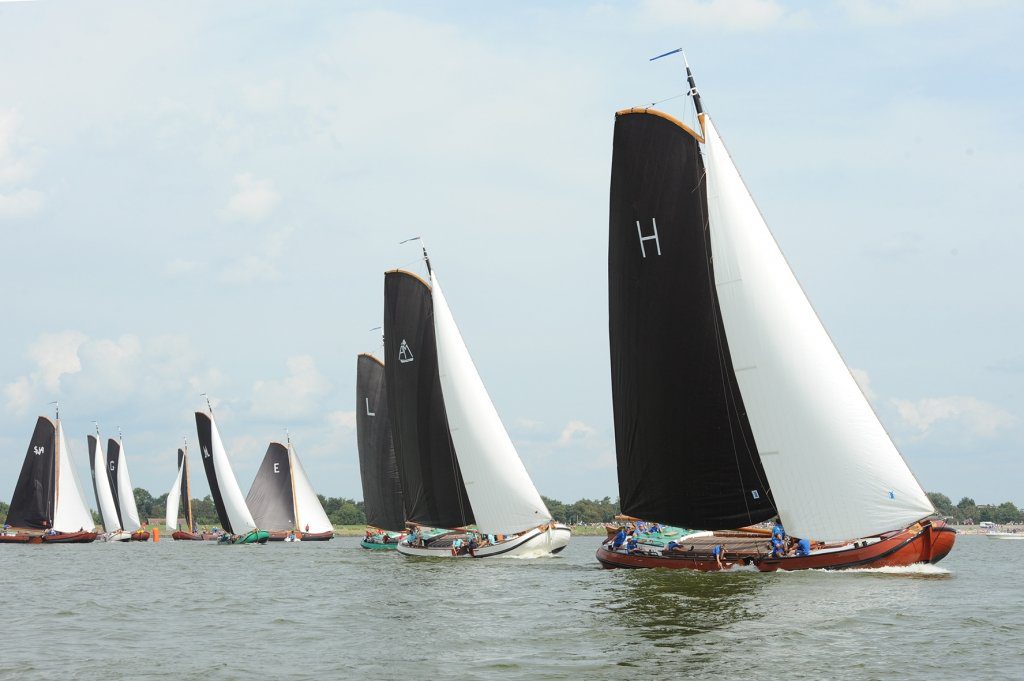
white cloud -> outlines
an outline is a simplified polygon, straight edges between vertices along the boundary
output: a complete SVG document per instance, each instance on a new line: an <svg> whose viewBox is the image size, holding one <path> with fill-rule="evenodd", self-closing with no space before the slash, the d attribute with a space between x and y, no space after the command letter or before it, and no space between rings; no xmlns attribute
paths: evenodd
<svg viewBox="0 0 1024 681"><path fill-rule="evenodd" d="M284 248L294 229L290 227L286 227L279 230L272 230L264 236L262 247L259 252L247 254L227 264L222 274L222 280L229 283L240 284L247 284L259 281L271 281L279 279L281 275L277 265L284 252Z"/></svg>
<svg viewBox="0 0 1024 681"><path fill-rule="evenodd" d="M356 429L356 415L355 411L335 411L329 413L326 418L328 424L331 428L352 431Z"/></svg>
<svg viewBox="0 0 1024 681"><path fill-rule="evenodd" d="M579 420L573 420L568 423L562 431L557 443L560 446L566 446L570 444L589 439L597 433L595 428Z"/></svg>
<svg viewBox="0 0 1024 681"><path fill-rule="evenodd" d="M997 0L974 0L968 3L957 0L842 0L841 6L849 18L860 24L872 26L896 26L943 18L962 12L975 12L987 6L1006 4Z"/></svg>
<svg viewBox="0 0 1024 681"><path fill-rule="evenodd" d="M970 396L952 396L937 398L926 398L915 401L896 399L892 401L903 421L922 435L926 435L942 422L950 422L962 425L974 434L983 437L995 437L999 431L1014 426L1017 421L1015 416L997 406Z"/></svg>
<svg viewBox="0 0 1024 681"><path fill-rule="evenodd" d="M257 179L250 173L244 173L235 176L234 181L236 191L230 198L221 213L223 218L230 221L241 221L258 222L268 217L280 202L280 196L275 190L271 181Z"/></svg>
<svg viewBox="0 0 1024 681"><path fill-rule="evenodd" d="M201 264L198 261L179 258L169 261L165 266L165 273L171 276L176 276L188 274L197 270Z"/></svg>
<svg viewBox="0 0 1024 681"><path fill-rule="evenodd" d="M646 0L641 7L641 15L645 23L660 27L678 25L728 31L760 31L786 24L793 25L806 23L805 15L788 11L774 0Z"/></svg>
<svg viewBox="0 0 1024 681"><path fill-rule="evenodd" d="M44 195L41 191L23 186L32 177L33 173L28 162L14 153L14 142L15 134L20 123L20 116L14 110L0 110L0 218L19 218L29 216L39 211L43 205Z"/></svg>
<svg viewBox="0 0 1024 681"><path fill-rule="evenodd" d="M286 363L289 375L282 379L256 381L253 387L252 414L256 416L275 418L282 421L308 417L319 408L318 399L325 395L330 387L329 383L316 368L313 358L307 355L290 357Z"/></svg>

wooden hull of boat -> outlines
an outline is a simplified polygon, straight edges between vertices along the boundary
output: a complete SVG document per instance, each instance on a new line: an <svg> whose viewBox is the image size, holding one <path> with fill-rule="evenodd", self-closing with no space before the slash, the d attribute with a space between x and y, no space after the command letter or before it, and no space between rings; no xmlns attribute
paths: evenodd
<svg viewBox="0 0 1024 681"><path fill-rule="evenodd" d="M173 540L182 541L202 541L205 537L192 533L178 530L173 532L171 536ZM215 538L213 535L211 538Z"/></svg>
<svg viewBox="0 0 1024 681"><path fill-rule="evenodd" d="M931 521L887 535L877 541L861 540L833 550L815 552L808 556L792 556L777 558L760 555L736 555L731 551L721 567L711 555L689 555L685 553L664 555L640 553L630 555L612 551L604 544L598 549L597 558L604 568L661 568L715 571L738 564L752 564L762 572L814 569L833 570L907 566L920 563L937 563L949 553L955 542L956 532L940 521Z"/></svg>
<svg viewBox="0 0 1024 681"><path fill-rule="evenodd" d="M311 541L328 541L334 538L334 531L325 531L327 532L315 533L308 533L304 532L295 534L304 542Z"/></svg>
<svg viewBox="0 0 1024 681"><path fill-rule="evenodd" d="M98 536L96 532L75 532L71 533L62 533L54 535L43 535L40 542L46 544L67 543L90 543L95 541Z"/></svg>
<svg viewBox="0 0 1024 681"><path fill-rule="evenodd" d="M140 530L132 533L131 538L132 541L148 541L151 536L149 532Z"/></svg>
<svg viewBox="0 0 1024 681"><path fill-rule="evenodd" d="M30 535L23 533L16 533L14 534L0 534L0 543L28 543L32 537Z"/></svg>
<svg viewBox="0 0 1024 681"><path fill-rule="evenodd" d="M427 547L411 546L403 542L397 545L398 552L406 556L462 559L468 558L511 557L530 558L559 553L567 546L571 538L571 530L566 526L558 524L551 530L537 528L524 533L512 539L478 548L472 557L465 548L457 555L452 555L451 541L445 539L445 535L434 539ZM452 537L465 536L453 533Z"/></svg>

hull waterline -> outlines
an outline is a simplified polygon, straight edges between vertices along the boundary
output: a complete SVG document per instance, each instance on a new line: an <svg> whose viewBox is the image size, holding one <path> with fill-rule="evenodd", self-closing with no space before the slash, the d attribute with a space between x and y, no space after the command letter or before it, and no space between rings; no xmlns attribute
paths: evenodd
<svg viewBox="0 0 1024 681"><path fill-rule="evenodd" d="M808 556L791 556L776 558L763 554L730 552L727 536L720 539L727 552L727 558L720 565L709 552L681 552L664 554L653 552L624 553L610 549L608 542L603 543L597 552L597 558L604 568L660 568L716 571L738 565L753 565L763 572L815 569L834 570L908 566L923 563L937 563L949 553L955 542L956 532L940 521L927 521L918 525L879 537L860 540L841 546L814 551Z"/></svg>

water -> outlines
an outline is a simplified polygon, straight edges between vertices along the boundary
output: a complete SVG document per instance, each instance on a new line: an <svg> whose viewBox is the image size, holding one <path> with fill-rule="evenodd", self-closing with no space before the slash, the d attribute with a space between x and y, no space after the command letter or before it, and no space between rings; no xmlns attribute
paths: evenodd
<svg viewBox="0 0 1024 681"><path fill-rule="evenodd" d="M843 573L814 572L701 574L682 571L604 571L593 558L599 539L577 536L561 556L535 560L433 561L359 549L357 538L322 543L225 546L164 540L157 544L62 546L0 546L0 571L4 593L0 678L122 679L337 678L579 678L678 677L767 678L933 679L943 677L1020 678L1024 669L1024 543L960 536L952 554L938 566Z"/></svg>

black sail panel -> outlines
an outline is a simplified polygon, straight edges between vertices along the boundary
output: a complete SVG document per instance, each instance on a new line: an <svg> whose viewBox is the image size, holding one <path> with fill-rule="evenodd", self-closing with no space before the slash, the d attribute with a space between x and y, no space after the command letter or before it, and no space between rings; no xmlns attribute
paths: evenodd
<svg viewBox="0 0 1024 681"><path fill-rule="evenodd" d="M357 361L357 390L356 419L359 460L365 512L368 525L386 530L399 531L405 528L405 514L402 491L391 433L388 408L384 365L375 356L360 354Z"/></svg>
<svg viewBox="0 0 1024 681"><path fill-rule="evenodd" d="M187 531L192 532L195 528L192 512L189 479L188 460L187 455L182 449L178 449L178 464L182 474L179 491L179 503L181 507Z"/></svg>
<svg viewBox="0 0 1024 681"><path fill-rule="evenodd" d="M222 528L229 533L234 533L224 505L219 486L212 456L213 449L212 440L212 418L204 412L195 412L197 431L201 455L211 494Z"/></svg>
<svg viewBox="0 0 1024 681"><path fill-rule="evenodd" d="M692 528L709 529L735 528L768 519L776 512L736 381L714 286L703 165L697 139L677 121L654 112L633 110L616 116L611 181L609 236L609 321L614 418L621 510L628 515Z"/></svg>
<svg viewBox="0 0 1024 681"><path fill-rule="evenodd" d="M293 486L288 449L280 443L272 442L269 446L246 498L246 504L250 510L257 527L270 531L295 530Z"/></svg>
<svg viewBox="0 0 1024 681"><path fill-rule="evenodd" d="M41 415L37 421L9 507L6 523L12 527L31 529L49 529L53 523L55 507L55 449L56 427L53 421Z"/></svg>
<svg viewBox="0 0 1024 681"><path fill-rule="evenodd" d="M388 407L394 446L408 520L422 525L445 528L459 527L475 522L450 436L439 377L430 289L424 281L412 273L396 270L385 274L385 375Z"/></svg>
<svg viewBox="0 0 1024 681"><path fill-rule="evenodd" d="M118 468L120 461L120 452L121 450L120 443L111 437L108 441L106 456L106 466L107 482L110 487L118 519L119 527L124 528L119 494L118 477Z"/></svg>

